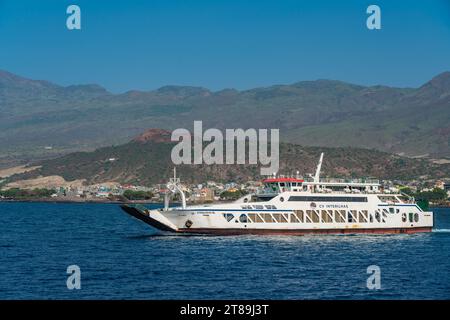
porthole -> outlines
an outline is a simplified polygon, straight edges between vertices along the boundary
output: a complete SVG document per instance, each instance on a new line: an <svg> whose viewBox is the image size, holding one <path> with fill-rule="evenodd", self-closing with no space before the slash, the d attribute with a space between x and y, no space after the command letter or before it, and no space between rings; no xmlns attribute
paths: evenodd
<svg viewBox="0 0 450 320"><path fill-rule="evenodd" d="M246 214L241 214L239 218L239 221L242 223L248 223L248 218Z"/></svg>
<svg viewBox="0 0 450 320"><path fill-rule="evenodd" d="M417 223L419 220L419 215L420 214L416 213L414 215L414 221Z"/></svg>
<svg viewBox="0 0 450 320"><path fill-rule="evenodd" d="M406 213L403 213L402 216L402 222L406 222L407 221L407 217Z"/></svg>
<svg viewBox="0 0 450 320"><path fill-rule="evenodd" d="M280 197L280 201L283 202L284 202L284 198L282 197Z"/></svg>

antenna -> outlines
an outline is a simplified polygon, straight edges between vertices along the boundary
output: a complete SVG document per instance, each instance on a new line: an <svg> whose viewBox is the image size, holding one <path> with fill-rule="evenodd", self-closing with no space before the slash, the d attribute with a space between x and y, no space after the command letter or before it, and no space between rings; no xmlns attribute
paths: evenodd
<svg viewBox="0 0 450 320"><path fill-rule="evenodd" d="M169 182L173 184L178 184L180 183L180 179L178 177L177 179L176 172L176 167L174 167L173 170L173 178L171 178L170 177Z"/></svg>
<svg viewBox="0 0 450 320"><path fill-rule="evenodd" d="M174 167L173 171L174 175L172 179L171 177L168 183L167 182L167 187L171 193L175 193L177 192L180 194L182 203L182 209L185 209L186 207L186 200L185 195L182 189L180 182L180 178L177 178L176 175L176 167ZM168 202L165 206L166 210L168 207Z"/></svg>
<svg viewBox="0 0 450 320"><path fill-rule="evenodd" d="M320 173L323 159L324 153L322 152L320 156L319 162L317 167L316 170L314 178L314 182L317 183L319 182L320 178Z"/></svg>

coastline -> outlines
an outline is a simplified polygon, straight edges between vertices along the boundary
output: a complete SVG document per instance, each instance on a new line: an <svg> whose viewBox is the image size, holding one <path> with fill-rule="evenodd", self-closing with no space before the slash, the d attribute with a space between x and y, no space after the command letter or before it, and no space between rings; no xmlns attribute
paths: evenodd
<svg viewBox="0 0 450 320"><path fill-rule="evenodd" d="M93 204L127 204L125 203L134 204L132 203L139 204L163 204L162 202L158 202L141 200L126 201L108 200L101 199L97 200L80 200L60 199L56 199L40 198L38 199L0 199L0 203L5 202L11 203L11 202L44 203L77 203L82 204L86 203Z"/></svg>
<svg viewBox="0 0 450 320"><path fill-rule="evenodd" d="M163 202L159 202L144 200L137 200L121 201L104 199L86 200L63 199L43 198L37 199L0 199L0 203L4 202L9 203L15 202L38 203L53 203L57 204L61 203L72 204L76 203L83 204L142 204L163 205ZM430 204L429 209L437 208L450 208L450 203L445 205L437 204ZM188 201L188 205L214 204L215 203L226 203L230 201L219 201L217 202L210 202L198 203L200 202L190 203Z"/></svg>

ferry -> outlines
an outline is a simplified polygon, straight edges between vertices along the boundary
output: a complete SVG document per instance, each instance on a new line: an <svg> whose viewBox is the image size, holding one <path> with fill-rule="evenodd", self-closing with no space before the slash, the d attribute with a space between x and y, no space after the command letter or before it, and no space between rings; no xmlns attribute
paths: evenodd
<svg viewBox="0 0 450 320"><path fill-rule="evenodd" d="M208 205L187 206L183 188L174 169L174 177L166 184L169 191L165 196L164 208L151 210L141 205L125 204L120 207L128 214L162 231L195 234L232 235L248 234L257 235L296 235L319 234L389 234L431 232L433 225L433 214L426 206L416 202L414 198L385 187L378 180L364 179L321 179L320 174L323 158L322 153L314 175L304 178L298 175L290 177L276 176L263 180L263 187L253 194L246 195L234 202ZM169 207L170 196L177 193L181 200L181 207Z"/></svg>

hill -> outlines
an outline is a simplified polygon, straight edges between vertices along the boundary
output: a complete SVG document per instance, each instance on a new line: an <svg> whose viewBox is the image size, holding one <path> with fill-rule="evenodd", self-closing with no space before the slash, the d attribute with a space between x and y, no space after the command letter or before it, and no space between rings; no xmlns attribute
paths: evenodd
<svg viewBox="0 0 450 320"><path fill-rule="evenodd" d="M35 163L35 169L30 171L13 175L9 181L25 180L45 176L60 176L69 181L85 179L89 184L113 181L123 183L129 183L143 185L166 182L167 178L171 176L173 166L169 155L175 143L170 142L170 132L158 129L151 129L126 144L116 146L100 148L92 152L80 152L72 153L56 159L47 160ZM280 173L287 174L294 174L298 169L302 174L314 172L320 153L325 151L325 157L323 165L323 175L337 177L375 177L385 179L420 179L450 177L450 164L439 165L423 159L412 159L379 151L347 147L335 148L306 147L283 142L280 147ZM258 165L182 165L177 167L184 182L198 183L209 180L224 181L245 181L251 179L260 179Z"/></svg>
<svg viewBox="0 0 450 320"><path fill-rule="evenodd" d="M225 128L279 128L283 141L304 145L329 147L350 146L378 150L410 156L450 157L450 72L444 72L418 88L395 88L384 86L363 86L332 80L303 81L289 85L279 85L242 91L229 89L213 92L205 88L181 86L166 86L154 91L131 91L121 94L113 94L98 85L78 85L63 87L46 81L26 79L0 70L0 152L3 156L3 161L26 161L37 158L48 158L73 151L90 150L103 146L122 144L149 127L157 127L170 130L181 127L191 129L194 120L204 120L204 127Z"/></svg>

